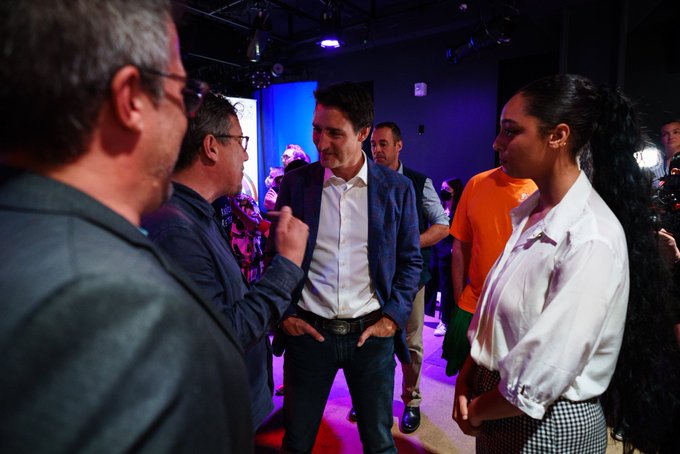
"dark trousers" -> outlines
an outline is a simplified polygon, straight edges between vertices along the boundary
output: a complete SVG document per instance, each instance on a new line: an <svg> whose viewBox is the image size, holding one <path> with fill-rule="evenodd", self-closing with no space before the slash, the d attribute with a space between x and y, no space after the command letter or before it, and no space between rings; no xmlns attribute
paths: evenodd
<svg viewBox="0 0 680 454"><path fill-rule="evenodd" d="M282 449L283 453L311 453L317 434L331 387L338 370L342 367L357 416L357 424L365 453L397 453L391 431L393 420L392 400L393 402L395 361L393 338L370 337L362 347L356 347L360 334L334 335L322 330L325 341L320 343L308 335L296 336L287 336L284 360L284 422L285 432Z"/></svg>
<svg viewBox="0 0 680 454"><path fill-rule="evenodd" d="M435 316L436 300L437 292L441 293L440 317L442 322L448 327L455 303L453 299L452 272L451 262L452 258L452 237L449 236L432 247L432 251L429 265L432 278L426 285L425 298L425 314L431 316Z"/></svg>

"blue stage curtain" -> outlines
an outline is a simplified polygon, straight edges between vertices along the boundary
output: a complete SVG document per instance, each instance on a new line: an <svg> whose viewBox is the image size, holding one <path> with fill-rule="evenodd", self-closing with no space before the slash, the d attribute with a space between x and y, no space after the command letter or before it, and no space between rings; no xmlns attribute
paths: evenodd
<svg viewBox="0 0 680 454"><path fill-rule="evenodd" d="M294 143L300 145L310 157L312 162L318 161L318 153L312 141L312 122L315 105L313 92L317 87L317 81L278 84L259 90L256 94L260 108L259 112L258 127L260 134L261 165L259 171L259 202L262 207L266 189L264 182L269 173L270 166L282 166L280 158L287 144Z"/></svg>

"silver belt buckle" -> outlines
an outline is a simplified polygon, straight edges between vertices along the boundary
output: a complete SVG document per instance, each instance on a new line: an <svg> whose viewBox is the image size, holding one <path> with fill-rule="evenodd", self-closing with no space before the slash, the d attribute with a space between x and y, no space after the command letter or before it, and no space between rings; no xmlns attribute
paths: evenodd
<svg viewBox="0 0 680 454"><path fill-rule="evenodd" d="M344 321L340 320L329 320L325 322L325 328L335 335L344 335L348 334L350 330L350 326L349 322Z"/></svg>

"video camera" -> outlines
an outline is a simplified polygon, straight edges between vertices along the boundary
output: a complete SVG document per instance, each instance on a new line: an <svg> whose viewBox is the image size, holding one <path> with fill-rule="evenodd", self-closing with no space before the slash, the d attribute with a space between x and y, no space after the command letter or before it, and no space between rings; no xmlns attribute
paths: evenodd
<svg viewBox="0 0 680 454"><path fill-rule="evenodd" d="M680 174L672 174L662 178L656 193L653 199L655 207L658 213L658 220L659 227L662 227L668 231L676 238L680 238L680 208Z"/></svg>

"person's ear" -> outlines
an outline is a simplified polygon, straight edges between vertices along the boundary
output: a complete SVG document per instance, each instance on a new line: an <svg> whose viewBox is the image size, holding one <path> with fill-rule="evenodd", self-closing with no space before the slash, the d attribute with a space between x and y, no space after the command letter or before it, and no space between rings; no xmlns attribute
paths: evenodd
<svg viewBox="0 0 680 454"><path fill-rule="evenodd" d="M109 97L114 117L123 128L134 131L139 131L143 129L144 123L144 117L143 113L146 105L150 102L150 96L142 89L141 77L139 69L131 65L127 65L119 69L113 76L110 86L110 93Z"/></svg>
<svg viewBox="0 0 680 454"><path fill-rule="evenodd" d="M203 139L200 152L204 159L211 163L217 162L218 158L218 150L217 146L218 139L211 134L207 134Z"/></svg>
<svg viewBox="0 0 680 454"><path fill-rule="evenodd" d="M400 152L403 147L403 142L402 140L398 140L397 142L396 140L395 146L397 153Z"/></svg>
<svg viewBox="0 0 680 454"><path fill-rule="evenodd" d="M549 134L549 138L548 143L551 148L560 149L566 147L570 134L570 129L568 125L564 123L559 123Z"/></svg>
<svg viewBox="0 0 680 454"><path fill-rule="evenodd" d="M371 127L370 126L366 126L359 131L358 137L358 141L361 142L365 141L368 137L370 132Z"/></svg>

